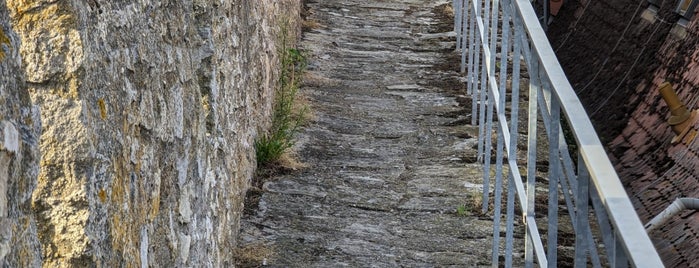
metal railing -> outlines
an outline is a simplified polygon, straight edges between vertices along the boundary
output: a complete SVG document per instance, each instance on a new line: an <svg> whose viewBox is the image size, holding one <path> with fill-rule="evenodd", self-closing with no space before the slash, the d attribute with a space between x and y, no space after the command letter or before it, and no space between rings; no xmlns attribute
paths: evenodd
<svg viewBox="0 0 699 268"><path fill-rule="evenodd" d="M488 211L492 185L494 226L493 233L492 266L498 267L499 255L504 254L505 267L513 267L515 200L520 206L525 233L525 246L524 263L526 267L557 267L559 242L559 194L563 195L566 210L574 229L575 241L574 261L576 267L600 266L621 267L663 267L662 263L599 140L587 115L558 62L529 0L453 0L457 38L457 50L461 50L461 71L466 74L467 92L472 98L472 124L479 124L478 158L484 165L483 213ZM520 83L528 81L528 115L521 117L528 122L526 134L526 176L524 182L518 161ZM547 174L548 191L535 188L537 184L547 183L543 179L537 180L537 163L548 161ZM535 217L537 194L548 196L548 214L544 217ZM506 197L504 252L501 252L500 230L501 226L503 193ZM493 127L497 136L495 152L494 181L491 186L491 156ZM547 246L544 250L540 228L546 232ZM546 131L540 135L537 131L541 120ZM542 157L536 150L548 150L547 157ZM537 220L545 222L547 227L539 226ZM603 242L605 247L597 247L597 241ZM526 68L520 68L522 59ZM508 95L510 108L507 114Z"/></svg>

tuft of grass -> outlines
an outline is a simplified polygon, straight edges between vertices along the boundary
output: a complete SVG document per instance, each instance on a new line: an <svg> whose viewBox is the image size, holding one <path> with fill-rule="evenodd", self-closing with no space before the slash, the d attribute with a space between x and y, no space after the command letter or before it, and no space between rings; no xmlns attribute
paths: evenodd
<svg viewBox="0 0 699 268"><path fill-rule="evenodd" d="M468 192L468 197L464 204L460 205L456 208L456 216L468 216L475 215L482 216L481 205L482 207L482 192L473 190Z"/></svg>
<svg viewBox="0 0 699 268"><path fill-rule="evenodd" d="M466 205L459 205L456 210L457 217L458 216L467 216L470 214L467 211Z"/></svg>
<svg viewBox="0 0 699 268"><path fill-rule="evenodd" d="M299 127L305 122L308 112L308 105L299 105L299 92L300 82L307 63L306 57L303 52L296 48L289 47L287 40L288 32L283 26L281 46L279 53L281 71L279 85L275 92L274 102L271 127L268 132L259 136L255 143L258 169L274 164L294 145L294 136L298 131Z"/></svg>

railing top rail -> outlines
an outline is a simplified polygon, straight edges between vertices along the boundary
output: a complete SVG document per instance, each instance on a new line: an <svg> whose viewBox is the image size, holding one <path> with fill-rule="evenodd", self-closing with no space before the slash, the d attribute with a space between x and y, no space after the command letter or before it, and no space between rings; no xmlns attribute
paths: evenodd
<svg viewBox="0 0 699 268"><path fill-rule="evenodd" d="M540 63L551 84L552 91L559 98L561 107L573 132L586 166L594 184L608 212L610 219L615 227L617 234L625 248L629 260L636 267L663 267L663 264L634 209L623 186L600 141L580 101L566 77L562 69L534 10L529 0L514 0L516 12L520 16L526 30L529 35L531 47L539 57Z"/></svg>

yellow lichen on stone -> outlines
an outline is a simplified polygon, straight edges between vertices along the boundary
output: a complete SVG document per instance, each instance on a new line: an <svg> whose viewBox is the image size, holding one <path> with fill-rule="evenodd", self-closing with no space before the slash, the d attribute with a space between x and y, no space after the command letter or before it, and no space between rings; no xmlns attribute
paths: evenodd
<svg viewBox="0 0 699 268"><path fill-rule="evenodd" d="M106 105L104 100L103 98L99 98L97 102L100 111L100 115L102 119L106 119L107 115Z"/></svg>
<svg viewBox="0 0 699 268"><path fill-rule="evenodd" d="M122 213L115 213L110 219L110 231L112 248L122 256L126 261L121 265L127 265L135 262L139 255L135 249L136 247L134 243L138 240L134 233L136 231L131 228L135 225L127 218L121 218L128 215Z"/></svg>
<svg viewBox="0 0 699 268"><path fill-rule="evenodd" d="M100 189L98 193L98 196L100 200L102 203L106 202L106 191L104 189Z"/></svg>
<svg viewBox="0 0 699 268"><path fill-rule="evenodd" d="M7 5L11 12L11 17L19 22L23 26L31 26L29 27L42 26L45 28L66 29L75 27L76 21L75 17L72 14L69 3L40 3L41 1L8 0Z"/></svg>
<svg viewBox="0 0 699 268"><path fill-rule="evenodd" d="M5 51L3 45L5 45L9 47L7 48L11 48L10 40L9 39L1 27L0 29L0 61L4 59L5 57Z"/></svg>
<svg viewBox="0 0 699 268"><path fill-rule="evenodd" d="M68 84L67 82L68 88L64 91L66 91L65 94L60 94L64 97L69 98L76 99L80 96L78 96L78 92L80 84L80 82L79 78L75 77L75 75L71 75L71 76L67 78L68 80Z"/></svg>
<svg viewBox="0 0 699 268"><path fill-rule="evenodd" d="M139 237L139 232L138 228L143 224L143 220L138 217L138 213L134 213L132 209L139 209L130 201L131 197L128 191L130 183L126 176L127 171L123 168L125 162L118 159L114 159L115 174L117 175L112 183L112 198L110 203L113 210L112 215L109 219L110 223L109 228L111 244L113 249L125 258L124 263L114 263L115 266L126 264L126 267L132 267L132 263L139 263L138 245Z"/></svg>
<svg viewBox="0 0 699 268"><path fill-rule="evenodd" d="M126 195L123 183L125 183L123 179L121 179L121 176L117 175L117 176L112 184L111 191L111 200L114 202L125 202L126 198ZM114 205L118 205L120 204L116 204Z"/></svg>
<svg viewBox="0 0 699 268"><path fill-rule="evenodd" d="M160 203L160 196L158 195L156 195L152 197L150 209L149 220L154 220L158 214L159 213Z"/></svg>

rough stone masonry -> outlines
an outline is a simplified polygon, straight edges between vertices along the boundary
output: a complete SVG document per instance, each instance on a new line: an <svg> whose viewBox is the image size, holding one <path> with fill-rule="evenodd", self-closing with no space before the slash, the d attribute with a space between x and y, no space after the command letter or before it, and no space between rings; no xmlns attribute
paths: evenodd
<svg viewBox="0 0 699 268"><path fill-rule="evenodd" d="M0 2L0 267L60 267L179 266L214 267L229 266L238 229L243 197L255 167L253 140L269 123L273 91L278 81L278 44L282 28L297 29L300 0L167 1L59 0L9 0Z"/></svg>

